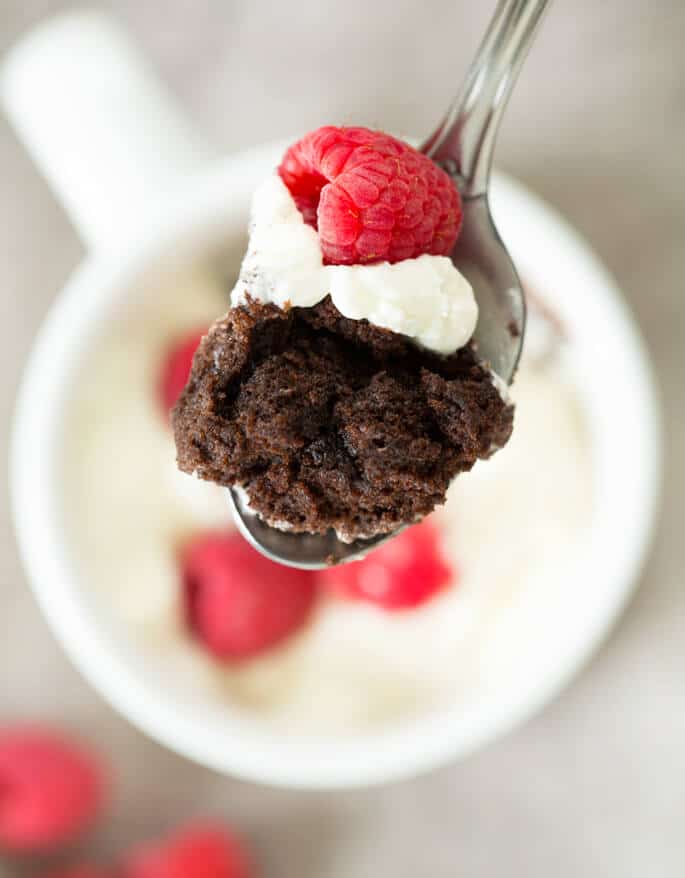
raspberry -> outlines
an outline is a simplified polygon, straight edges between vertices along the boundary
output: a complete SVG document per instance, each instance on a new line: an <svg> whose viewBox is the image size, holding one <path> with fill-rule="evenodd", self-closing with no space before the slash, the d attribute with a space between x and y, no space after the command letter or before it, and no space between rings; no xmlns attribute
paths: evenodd
<svg viewBox="0 0 685 878"><path fill-rule="evenodd" d="M438 530L431 522L425 521L406 530L385 545L372 552L367 558L329 569L320 574L322 583L332 588L344 596L369 601L389 610L398 610L414 607L425 602L455 578L455 572L448 566L440 551Z"/></svg>
<svg viewBox="0 0 685 878"><path fill-rule="evenodd" d="M181 561L189 625L211 653L219 659L240 660L255 656L283 641L304 625L312 609L317 591L316 576L311 572L284 567L267 559L254 550L237 534L226 535L211 533L196 537L182 552Z"/></svg>
<svg viewBox="0 0 685 878"><path fill-rule="evenodd" d="M317 228L325 261L330 264L370 263L386 260L392 263L426 254L447 255L452 251L461 225L462 213L460 196L449 176L430 159L406 143L386 134L360 127L344 128L325 126L307 135L288 149L278 170L303 215L306 222Z"/></svg>
<svg viewBox="0 0 685 878"><path fill-rule="evenodd" d="M43 849L74 838L93 820L102 803L104 790L102 774L92 757L57 733L33 728L11 728L0 731L0 847L15 850Z"/></svg>
<svg viewBox="0 0 685 878"><path fill-rule="evenodd" d="M158 395L165 416L168 417L170 411L175 404L188 381L195 352L202 338L206 334L206 330L195 330L182 338L172 345L168 351L161 368L158 381Z"/></svg>
<svg viewBox="0 0 685 878"><path fill-rule="evenodd" d="M204 824L185 828L167 840L144 847L132 854L122 871L122 878L250 878L252 870L247 853L240 840L225 828Z"/></svg>

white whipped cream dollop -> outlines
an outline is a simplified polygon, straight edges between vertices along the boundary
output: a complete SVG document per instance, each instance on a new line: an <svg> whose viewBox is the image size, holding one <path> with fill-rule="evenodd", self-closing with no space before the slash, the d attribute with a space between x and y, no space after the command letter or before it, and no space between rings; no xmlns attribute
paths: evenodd
<svg viewBox="0 0 685 878"><path fill-rule="evenodd" d="M446 256L425 255L393 264L385 262L368 265L325 265L317 232L305 222L288 189L276 173L265 179L253 196L249 244L231 300L233 305L244 303L248 295L255 300L272 303L280 307L312 307L330 294L335 307L346 317L357 320L364 319L377 326L408 336L421 346L441 354L449 354L462 347L471 339L478 317L478 309L470 284Z"/></svg>

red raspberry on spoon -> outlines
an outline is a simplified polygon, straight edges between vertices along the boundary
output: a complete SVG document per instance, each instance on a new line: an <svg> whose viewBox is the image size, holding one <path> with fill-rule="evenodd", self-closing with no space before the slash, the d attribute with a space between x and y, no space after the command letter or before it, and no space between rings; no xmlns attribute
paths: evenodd
<svg viewBox="0 0 685 878"><path fill-rule="evenodd" d="M34 728L11 727L0 731L0 848L21 851L43 849L71 840L92 822L100 808L104 797L104 783L102 773L92 756L56 732Z"/></svg>
<svg viewBox="0 0 685 878"><path fill-rule="evenodd" d="M320 574L321 582L344 596L368 601L388 610L399 610L415 607L425 602L455 579L455 571L450 568L442 554L439 543L439 531L431 521L425 521L407 529L386 544L371 552L367 558L329 569Z"/></svg>
<svg viewBox="0 0 685 878"><path fill-rule="evenodd" d="M210 533L195 537L181 552L181 564L189 625L211 653L219 659L238 661L256 656L286 640L306 623L314 604L317 591L316 577L312 572L285 567L270 561L250 547L240 535Z"/></svg>
<svg viewBox="0 0 685 878"><path fill-rule="evenodd" d="M122 878L251 878L252 869L246 850L238 838L225 828L208 824L187 827L161 843L144 846L133 853L121 872Z"/></svg>
<svg viewBox="0 0 685 878"><path fill-rule="evenodd" d="M325 261L330 264L370 263L387 260L392 263L426 254L448 255L454 247L462 220L461 199L450 177L430 159L406 143L387 134L360 127L342 127L326 126L308 134L288 149L278 171L308 223L317 228Z"/></svg>

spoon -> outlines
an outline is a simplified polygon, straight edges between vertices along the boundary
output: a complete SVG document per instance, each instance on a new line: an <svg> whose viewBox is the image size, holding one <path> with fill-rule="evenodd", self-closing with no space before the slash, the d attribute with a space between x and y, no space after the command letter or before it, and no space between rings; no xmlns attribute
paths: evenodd
<svg viewBox="0 0 685 878"><path fill-rule="evenodd" d="M470 281L478 303L479 315L474 337L480 355L503 381L511 383L520 357L525 326L525 300L516 269L496 229L490 212L488 192L495 143L503 112L540 20L550 0L500 0L459 95L437 129L421 148L452 177L463 199L463 223L460 235L451 257L455 265ZM332 565L361 559L370 551L396 536L403 528L369 539L345 543L332 530L325 534L294 534L268 526L249 506L246 495L240 489L231 488L228 492L235 522L240 532L254 548L273 561L302 569L322 569Z"/></svg>

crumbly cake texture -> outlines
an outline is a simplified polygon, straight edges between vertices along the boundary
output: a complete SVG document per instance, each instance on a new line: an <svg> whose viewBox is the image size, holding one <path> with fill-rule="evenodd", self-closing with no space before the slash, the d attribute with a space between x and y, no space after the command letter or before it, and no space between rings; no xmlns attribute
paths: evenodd
<svg viewBox="0 0 685 878"><path fill-rule="evenodd" d="M174 410L172 417L180 469L224 486L241 485L247 493L251 506L267 523L296 532L322 533L333 527L344 540L369 537L418 520L443 502L450 480L505 444L512 431L513 407L504 401L470 345L445 358L419 348L408 338L367 323L343 317L328 298L315 307L284 309L250 300L234 308L214 324L198 348L189 381Z"/></svg>

